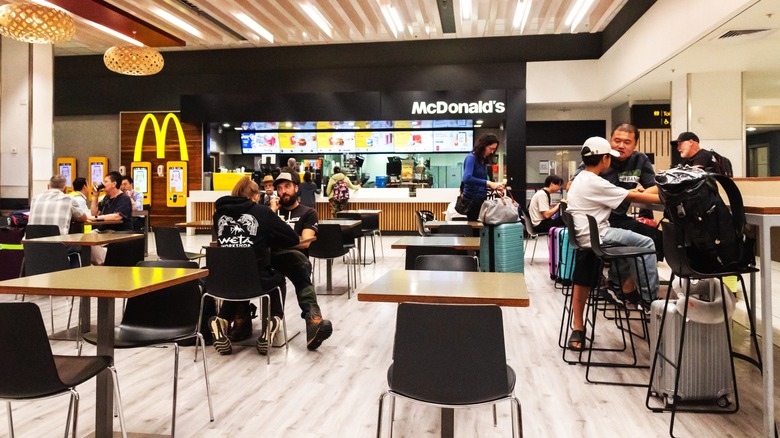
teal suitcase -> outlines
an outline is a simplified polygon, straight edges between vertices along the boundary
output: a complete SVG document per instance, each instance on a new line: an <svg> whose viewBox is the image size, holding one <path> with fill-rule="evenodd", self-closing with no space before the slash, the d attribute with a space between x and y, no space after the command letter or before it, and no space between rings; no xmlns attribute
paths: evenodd
<svg viewBox="0 0 780 438"><path fill-rule="evenodd" d="M524 273L524 248L523 233L524 229L521 222L496 225L485 225L480 231L480 266L482 271L497 272L509 272Z"/></svg>

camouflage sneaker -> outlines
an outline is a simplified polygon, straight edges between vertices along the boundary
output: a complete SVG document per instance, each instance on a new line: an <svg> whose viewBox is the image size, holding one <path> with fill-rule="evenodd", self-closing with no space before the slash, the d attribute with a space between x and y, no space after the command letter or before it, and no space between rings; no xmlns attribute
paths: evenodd
<svg viewBox="0 0 780 438"><path fill-rule="evenodd" d="M209 319L209 326L213 336L213 346L220 355L228 355L232 353L232 344L226 333L228 326L228 320L221 318L215 316Z"/></svg>
<svg viewBox="0 0 780 438"><path fill-rule="evenodd" d="M257 339L256 344L256 349L260 355L267 355L268 353L269 345L272 345L275 337L281 325L281 318L278 316L272 316L267 326L265 333Z"/></svg>
<svg viewBox="0 0 780 438"><path fill-rule="evenodd" d="M311 350L315 350L327 339L331 336L333 329L331 322L322 318L321 316L317 315L312 316L311 314L307 314L306 319L307 341L307 349Z"/></svg>

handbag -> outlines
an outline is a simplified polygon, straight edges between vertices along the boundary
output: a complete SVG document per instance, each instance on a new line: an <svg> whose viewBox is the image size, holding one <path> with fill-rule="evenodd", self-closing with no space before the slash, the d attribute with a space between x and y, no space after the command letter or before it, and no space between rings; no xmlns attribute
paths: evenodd
<svg viewBox="0 0 780 438"><path fill-rule="evenodd" d="M461 193L456 200L454 209L458 214L466 215L471 203L471 199L467 198Z"/></svg>
<svg viewBox="0 0 780 438"><path fill-rule="evenodd" d="M498 191L494 191L488 194L488 198L484 201L481 207L478 219L485 224L491 225L495 225L518 222L519 220L518 206L511 194L507 190L506 194Z"/></svg>

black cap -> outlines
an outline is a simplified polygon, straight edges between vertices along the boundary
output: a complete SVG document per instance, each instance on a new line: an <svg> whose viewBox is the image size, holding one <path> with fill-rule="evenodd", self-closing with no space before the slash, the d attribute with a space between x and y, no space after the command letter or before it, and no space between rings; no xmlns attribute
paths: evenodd
<svg viewBox="0 0 780 438"><path fill-rule="evenodd" d="M683 142L688 140L692 140L698 143L700 141L697 135L692 132L684 132L680 134L679 135L677 139L670 142L672 146L676 147L679 142Z"/></svg>

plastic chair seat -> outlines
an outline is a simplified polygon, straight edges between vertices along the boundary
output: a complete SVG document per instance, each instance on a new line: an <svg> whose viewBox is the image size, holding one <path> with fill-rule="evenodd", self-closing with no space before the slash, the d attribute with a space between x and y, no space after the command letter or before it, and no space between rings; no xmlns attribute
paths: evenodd
<svg viewBox="0 0 780 438"><path fill-rule="evenodd" d="M506 397L506 391L497 391L492 394L485 394L478 399L462 399L447 404L449 405L456 406L465 405L475 405L485 403L492 403ZM395 394L424 403L436 405L440 405L440 401L431 398L423 391L418 395L413 387L402 394L397 392ZM507 387L509 392L513 392L516 384L516 374L510 365L506 365L507 379ZM387 376L388 385L393 388L393 365L391 364L388 369Z"/></svg>

